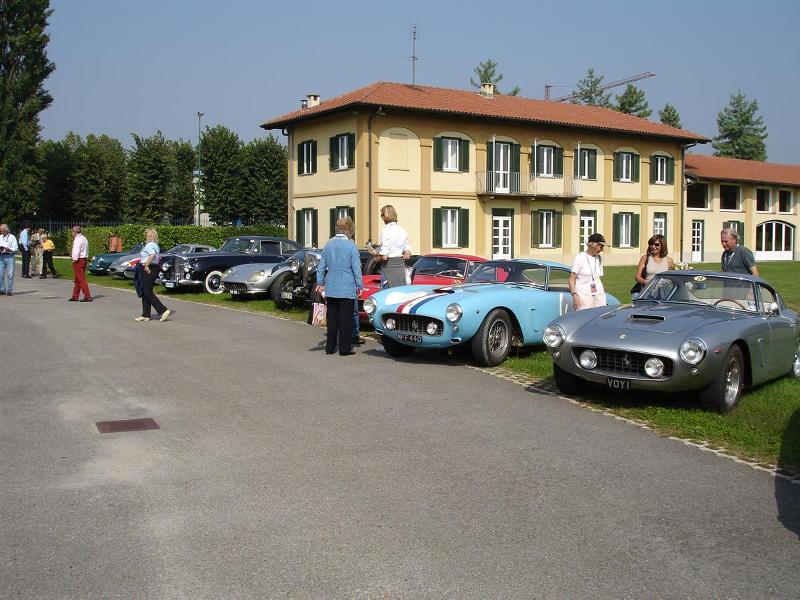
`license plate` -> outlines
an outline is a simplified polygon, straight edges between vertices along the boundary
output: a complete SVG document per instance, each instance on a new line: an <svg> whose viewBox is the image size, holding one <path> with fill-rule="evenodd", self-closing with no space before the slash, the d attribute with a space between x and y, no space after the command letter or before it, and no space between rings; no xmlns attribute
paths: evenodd
<svg viewBox="0 0 800 600"><path fill-rule="evenodd" d="M281 298L291 300L293 297L293 293L291 292L281 292Z"/></svg>
<svg viewBox="0 0 800 600"><path fill-rule="evenodd" d="M622 379L607 377L607 385L608 389L613 390L630 390L630 380Z"/></svg>
<svg viewBox="0 0 800 600"><path fill-rule="evenodd" d="M230 290L230 293L233 295L238 295L240 292L237 290Z"/></svg>
<svg viewBox="0 0 800 600"><path fill-rule="evenodd" d="M422 342L422 336L418 335L408 334L398 334L398 341L404 341L420 343Z"/></svg>
<svg viewBox="0 0 800 600"><path fill-rule="evenodd" d="M165 282L164 284L166 288L174 288L176 284L174 283L176 282Z"/></svg>

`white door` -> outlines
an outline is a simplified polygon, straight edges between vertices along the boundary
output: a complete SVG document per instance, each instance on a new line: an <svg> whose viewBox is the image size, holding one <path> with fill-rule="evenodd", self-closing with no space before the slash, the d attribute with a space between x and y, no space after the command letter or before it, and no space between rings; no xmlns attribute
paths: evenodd
<svg viewBox="0 0 800 600"><path fill-rule="evenodd" d="M511 259L511 236L512 216L492 215L492 259Z"/></svg>
<svg viewBox="0 0 800 600"><path fill-rule="evenodd" d="M703 258L704 228L704 222L701 220L693 220L692 223L691 252L691 262L702 262Z"/></svg>
<svg viewBox="0 0 800 600"><path fill-rule="evenodd" d="M507 143L494 143L494 192L503 193L510 193L510 173L511 145Z"/></svg>

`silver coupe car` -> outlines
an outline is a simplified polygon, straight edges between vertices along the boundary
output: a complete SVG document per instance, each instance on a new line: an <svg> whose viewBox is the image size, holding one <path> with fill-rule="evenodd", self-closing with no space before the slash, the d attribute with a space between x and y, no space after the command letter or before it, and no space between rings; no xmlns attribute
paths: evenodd
<svg viewBox="0 0 800 600"><path fill-rule="evenodd" d="M222 288L234 297L245 297L252 295L269 293L270 287L275 280L275 276L280 273L274 268L285 260L277 254L272 262L245 264L237 265L226 270L223 274L221 282Z"/></svg>
<svg viewBox="0 0 800 600"><path fill-rule="evenodd" d="M731 412L739 402L742 390L788 374L800 377L800 316L787 308L773 286L757 276L686 270L666 272L656 275L631 305L596 308L567 314L553 321L544 331L544 340L552 358L556 385L565 394L580 393L596 383L614 393L624 394L631 391L680 393L698 391L704 408L722 413Z"/></svg>

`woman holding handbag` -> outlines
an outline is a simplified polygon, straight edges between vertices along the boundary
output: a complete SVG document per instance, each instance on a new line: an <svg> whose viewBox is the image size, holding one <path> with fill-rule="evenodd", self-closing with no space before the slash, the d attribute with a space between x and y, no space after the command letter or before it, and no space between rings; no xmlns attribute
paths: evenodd
<svg viewBox="0 0 800 600"><path fill-rule="evenodd" d="M355 245L347 235L350 230L350 219L346 217L336 221L335 230L336 235L328 241L322 251L322 255L317 271L317 293L325 295L327 306L327 329L326 354L333 354L337 348L341 356L353 355L352 346L353 317L355 301L363 286L359 253Z"/></svg>
<svg viewBox="0 0 800 600"><path fill-rule="evenodd" d="M666 240L664 236L660 234L655 234L648 241L648 249L645 255L640 258L635 275L636 283L631 290L632 298L635 299L651 279L654 275L674 268L674 262L672 258L668 256L668 249Z"/></svg>

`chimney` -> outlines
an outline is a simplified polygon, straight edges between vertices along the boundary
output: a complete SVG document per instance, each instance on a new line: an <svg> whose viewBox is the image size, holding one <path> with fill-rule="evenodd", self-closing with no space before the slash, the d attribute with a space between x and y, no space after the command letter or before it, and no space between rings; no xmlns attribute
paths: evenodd
<svg viewBox="0 0 800 600"><path fill-rule="evenodd" d="M300 99L301 109L307 109L308 107L308 102L307 98Z"/></svg>
<svg viewBox="0 0 800 600"><path fill-rule="evenodd" d="M488 98L493 98L495 94L495 84L488 82L481 82L481 95Z"/></svg>
<svg viewBox="0 0 800 600"><path fill-rule="evenodd" d="M317 106L320 104L320 95L318 94L307 94L307 107L310 108Z"/></svg>

